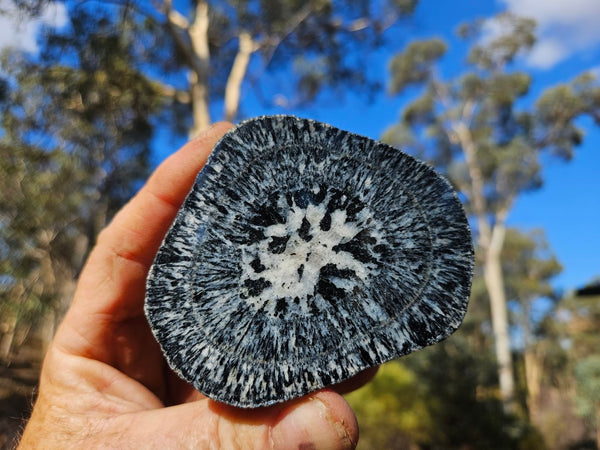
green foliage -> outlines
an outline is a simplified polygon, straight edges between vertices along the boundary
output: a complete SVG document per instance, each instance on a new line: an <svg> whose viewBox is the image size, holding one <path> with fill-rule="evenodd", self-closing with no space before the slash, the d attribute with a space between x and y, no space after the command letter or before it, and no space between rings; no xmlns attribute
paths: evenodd
<svg viewBox="0 0 600 450"><path fill-rule="evenodd" d="M226 84L237 50L237 37L242 30L249 33L257 47L247 77L256 88L258 95L267 103L272 102L272 96L285 97L286 105L304 105L313 101L328 88L333 90L338 98L350 89L356 92L372 93L380 83L366 71L369 52L364 50L381 45L384 31L395 24L399 19L413 12L418 0L387 0L376 5L369 0L351 1L312 0L308 1L286 0L221 1L210 2L209 44L210 48L210 95L213 100L223 99ZM179 59L183 67L190 68L189 55ZM193 8L195 3L190 1L188 5L181 4L180 10L185 11ZM183 84L177 82L175 87L182 88Z"/></svg>
<svg viewBox="0 0 600 450"><path fill-rule="evenodd" d="M473 45L468 56L468 62L485 70L497 70L512 62L520 52L530 49L535 42L535 21L530 19L517 16L511 13L502 13L487 22L479 21L459 27L458 34L462 37L472 37L483 34L483 42ZM488 29L482 28L487 25Z"/></svg>
<svg viewBox="0 0 600 450"><path fill-rule="evenodd" d="M545 448L543 438L530 426L503 412L496 385L494 356L488 342L482 344L473 329L479 327L481 322L469 313L464 326L448 340L396 361L385 364L371 383L357 391L348 395L347 399L355 411L361 428L359 448L374 449L442 448L446 449L471 448L502 449L508 448L537 449Z"/></svg>
<svg viewBox="0 0 600 450"><path fill-rule="evenodd" d="M578 411L581 415L590 419L593 424L597 421L597 425L600 426L600 354L594 354L578 362L575 368L575 377L577 384L577 403Z"/></svg>
<svg viewBox="0 0 600 450"><path fill-rule="evenodd" d="M398 93L412 84L420 83L426 81L431 77L431 73L435 64L446 53L446 44L440 39L428 39L430 40L416 41L408 45L404 52L395 56L391 61L389 67L391 74L390 88L389 89L392 94Z"/></svg>
<svg viewBox="0 0 600 450"><path fill-rule="evenodd" d="M584 73L568 83L563 83L546 90L540 96L536 103L535 116L537 120L533 129L539 144L549 147L553 153L567 159L572 158L574 147L582 143L584 132L575 125L574 120L581 115L589 115L595 120L596 124L600 124L600 87L595 76L590 73Z"/></svg>
<svg viewBox="0 0 600 450"><path fill-rule="evenodd" d="M131 196L132 192L147 175L149 166L148 161L153 130L152 117L161 105L161 97L154 84L139 70L131 65L134 36L123 31L128 27L128 22L119 22L99 13L92 15L83 10L77 10L71 17L71 31L50 34L38 60L17 54L7 55L3 65L14 81L15 88L11 93L9 107L2 116L2 127L6 133L4 140L9 143L25 142L43 149L49 146L55 146L78 159L79 169L93 180L90 188L97 191L97 195L110 202L109 215ZM79 184L81 190L86 190L86 186Z"/></svg>
<svg viewBox="0 0 600 450"><path fill-rule="evenodd" d="M550 283L551 279L562 271L561 265L552 253L546 240L543 230L538 229L527 233L511 228L507 232L505 243L502 253L503 267L508 298L527 303L540 297L554 297L554 290Z"/></svg>
<svg viewBox="0 0 600 450"><path fill-rule="evenodd" d="M426 402L426 386L418 381L416 374L399 361L392 361L382 366L374 380L363 388L348 395L347 400L353 408L360 424L361 434L360 447L366 449L387 448L405 448L408 443L429 444L432 440L431 436L435 434L436 430Z"/></svg>
<svg viewBox="0 0 600 450"><path fill-rule="evenodd" d="M564 317L561 323L562 333L562 337L569 342L570 346L569 355L574 366L579 361L595 355L600 354L600 333L597 332L600 328L600 296L596 295L587 296L570 295L561 302L561 308L560 313Z"/></svg>
<svg viewBox="0 0 600 450"><path fill-rule="evenodd" d="M514 448L521 432L512 428L516 425L512 419L504 414L496 387L494 356L489 348L482 351L476 351L472 339L462 329L448 340L407 357L405 362L416 372L419 382L427 386L429 397L429 406L437 431L434 442L438 448L460 448L466 446L477 448Z"/></svg>
<svg viewBox="0 0 600 450"><path fill-rule="evenodd" d="M153 83L130 63L134 39L125 31L128 23L100 14L91 15L81 9L71 15L72 34L49 34L37 59L18 53L5 53L0 63L8 80L8 90L0 116L2 131L0 142L3 157L0 162L0 191L4 193L0 202L0 264L4 272L0 289L0 308L3 312L0 324L3 340L21 326L27 329L50 309L61 311L69 299L74 281L89 248L93 245L97 233L111 216L135 191L148 174L150 145L153 133L152 116L157 112L162 100ZM3 358L9 349L3 348Z"/></svg>
<svg viewBox="0 0 600 450"><path fill-rule="evenodd" d="M404 108L402 118L403 122L414 126L420 123L425 124L432 122L434 118L433 116L434 112L435 100L429 93L425 93L425 95L418 97Z"/></svg>
<svg viewBox="0 0 600 450"><path fill-rule="evenodd" d="M164 11L152 2L136 2L82 2L70 6L70 25L62 31L47 31L41 43L42 53L36 58L14 53L3 55L0 86L1 113L0 170L0 331L8 329L10 319L29 327L45 310L59 308L98 232L148 175L150 147L157 126L165 133L184 134L192 124L188 74L197 56L189 52L189 37L166 25ZM534 44L534 22L504 14L492 26L505 32L487 37L484 21L459 28L460 35L472 42L465 70L454 79L443 80L439 66L448 48L440 38L411 43L390 61L390 93L416 88L399 121L385 133L384 140L416 153L440 166L461 192L470 212L478 212L493 224L521 192L542 185L540 151L549 150L568 159L584 136L574 120L585 114L600 122L600 86L590 73L542 92L532 108L527 106L531 75L511 68L515 58ZM544 448L540 437L524 421L503 412L498 390L483 267L478 265L468 314L460 331L443 343L383 366L374 382L347 397L359 416L362 448ZM369 49L380 46L383 31L415 8L416 0L365 1L233 0L210 2L208 82L210 100L220 103L238 47L240 31L249 32L256 46L247 78L267 102L280 90L292 106L317 99L329 87L337 94L350 89L377 88L378 84L364 68ZM590 401L596 397L600 317L600 302L573 298L562 305L570 313L566 332L552 316L528 321L537 344L544 340L544 377L554 387L561 386L565 365L583 357L575 372L584 414L590 415ZM538 297L552 295L549 279L561 269L539 232L527 234L508 229L502 255L508 298L527 306ZM483 178L484 209L479 211L474 203L472 161ZM190 22L198 1L177 4ZM36 13L43 1L29 0L21 2L25 10ZM462 151L467 141L474 145L470 162ZM560 344L565 337L573 345L569 356ZM480 246L478 264L486 258Z"/></svg>
<svg viewBox="0 0 600 450"><path fill-rule="evenodd" d="M42 149L26 144L9 143L3 138L0 142L0 150L3 156L0 160L0 191L4 193L0 198L0 251L0 325L4 342L0 352L0 359L9 357L11 337L20 329L27 329L49 310L59 308L60 294L74 275L70 267L78 267L81 263L77 237L81 235L81 206L87 195L79 189L79 184L85 176L80 170L76 160L59 149Z"/></svg>
<svg viewBox="0 0 600 450"><path fill-rule="evenodd" d="M597 442L600 437L600 399L599 395L600 381L600 335L598 331L600 327L600 296L596 294L598 287L597 279L578 292L568 294L560 301L554 321L547 320L542 324L544 332L548 331L556 335L564 350L563 361L558 360L553 371L558 382L568 386L575 395L574 401L577 413L586 420L590 430L595 429Z"/></svg>

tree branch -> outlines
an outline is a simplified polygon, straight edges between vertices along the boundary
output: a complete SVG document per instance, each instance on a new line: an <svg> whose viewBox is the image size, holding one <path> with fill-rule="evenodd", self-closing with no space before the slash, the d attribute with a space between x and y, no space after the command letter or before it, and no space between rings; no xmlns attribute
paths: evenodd
<svg viewBox="0 0 600 450"><path fill-rule="evenodd" d="M208 3L204 0L198 0L195 11L194 19L189 28L189 34L193 56L193 71L190 75L190 81L193 115L193 123L190 133L190 137L193 137L210 126L211 122L209 107L209 84L210 52L208 39L209 17L208 13L209 9Z"/></svg>
<svg viewBox="0 0 600 450"><path fill-rule="evenodd" d="M155 88L159 94L165 97L171 98L182 104L191 104L191 98L189 92L183 90L177 89L170 85L165 85L161 83L155 83Z"/></svg>
<svg viewBox="0 0 600 450"><path fill-rule="evenodd" d="M277 36L268 37L262 42L259 45L264 48L269 48L269 51L265 61L264 67L267 67L272 59L277 49L285 39L291 35L295 29L301 25L311 14L312 10L309 4L307 4L291 17L287 24L284 31Z"/></svg>
<svg viewBox="0 0 600 450"><path fill-rule="evenodd" d="M172 0L164 0L164 13L170 25L177 28L183 32L189 32L189 23L186 17L173 8L172 4Z"/></svg>
<svg viewBox="0 0 600 450"><path fill-rule="evenodd" d="M235 58L226 84L225 91L224 105L225 111L225 120L229 121L233 121L237 115L239 107L241 90L241 85L246 74L251 55L260 47L254 41L251 35L245 31L239 33L238 41L239 39L238 51Z"/></svg>
<svg viewBox="0 0 600 450"><path fill-rule="evenodd" d="M87 3L91 3L96 2L103 4L111 4L119 6L126 8L130 8L134 11L151 20L158 25L159 22L156 16L148 10L144 9L138 2L134 2L117 0L80 0L75 7L81 6Z"/></svg>
<svg viewBox="0 0 600 450"><path fill-rule="evenodd" d="M164 93L168 96L173 96L183 103L191 103L193 121L190 131L191 138L210 126L211 120L208 104L210 57L208 38L209 19L208 14L208 3L204 0L199 0L196 5L194 19L191 23L173 7L172 0L163 0L163 4L154 3L157 10L164 16L167 29L173 37L176 46L184 56L190 71L188 76L190 92L187 96L181 91L166 89Z"/></svg>
<svg viewBox="0 0 600 450"><path fill-rule="evenodd" d="M156 8L165 18L167 29L173 37L175 44L186 58L189 66L193 68L193 55L189 44L186 38L189 32L189 24L185 18L179 13L173 9L171 0L165 0L161 5L155 2L154 3Z"/></svg>

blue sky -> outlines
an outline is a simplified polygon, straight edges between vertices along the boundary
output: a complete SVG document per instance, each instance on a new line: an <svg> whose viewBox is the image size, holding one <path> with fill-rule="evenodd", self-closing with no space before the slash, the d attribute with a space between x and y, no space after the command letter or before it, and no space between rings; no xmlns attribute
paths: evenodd
<svg viewBox="0 0 600 450"><path fill-rule="evenodd" d="M392 55L413 39L438 36L448 41L450 46L443 68L444 76L451 76L461 70L465 46L453 36L456 25L480 17L486 17L508 9L516 13L536 18L539 25L538 43L527 57L521 58L520 64L533 75L534 81L531 92L531 100L546 87L569 79L585 70L593 70L600 76L600 0L421 0L415 14L398 34L389 36L393 44L375 53L373 71L381 70L381 80L386 80L386 65ZM581 121L587 132L584 144L578 148L574 159L567 163L547 158L544 171L544 187L538 191L523 195L517 202L509 218L509 224L524 229L543 228L553 250L564 267L564 272L554 280L556 287L567 290L579 287L600 275L600 241L598 234L600 219L600 130L589 121ZM319 105L301 110L265 109L253 96L250 90L246 88L242 101L242 109L245 117L273 113L292 113L328 122L338 127L376 138L397 119L402 106L402 99L381 94L373 103L366 104L364 99L350 95L336 107ZM61 26L67 21L65 9L59 4L52 4L36 22L21 22L0 16L0 47L15 45L32 52L36 52L35 31L41 23ZM162 141L161 150L157 151L156 160L162 160L172 149L173 144ZM6 9L10 0L0 0L0 8Z"/></svg>

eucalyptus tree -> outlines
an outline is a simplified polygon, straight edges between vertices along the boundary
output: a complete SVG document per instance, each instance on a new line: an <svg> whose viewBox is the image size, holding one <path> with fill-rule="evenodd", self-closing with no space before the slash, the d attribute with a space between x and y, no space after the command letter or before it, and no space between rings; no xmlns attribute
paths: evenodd
<svg viewBox="0 0 600 450"><path fill-rule="evenodd" d="M75 279L83 261L98 232L112 215L140 185L148 173L151 136L151 114L157 112L162 101L153 84L138 71L129 66L131 38L102 24L104 18L80 16L72 24L77 29L71 41L57 39L34 61L19 53L6 53L2 60L4 72L9 82L0 117L2 130L0 141L2 156L0 163L0 248L0 263L4 273L0 290L0 307L5 311L2 315L2 356L7 357L16 334L27 329L41 316L50 317L49 334L71 296ZM54 60L65 53L78 62L77 66Z"/></svg>
<svg viewBox="0 0 600 450"><path fill-rule="evenodd" d="M552 278L559 274L563 268L551 250L542 230L538 229L526 233L513 228L508 228L501 256L507 299L513 304L511 309L515 317L514 324L518 328L521 341L526 389L526 401L530 419L533 421L539 417L539 403L543 383L548 381L551 370L547 370L552 363L552 355L555 351L556 343L555 336L548 336L547 320L555 314L559 296L551 284Z"/></svg>
<svg viewBox="0 0 600 450"><path fill-rule="evenodd" d="M583 141L583 132L575 122L579 116L588 115L600 123L600 87L592 74L583 74L572 81L546 89L536 100L529 99L528 94L532 79L530 74L518 68L515 60L535 43L535 22L504 12L492 19L501 33L491 36L483 32L483 21L461 26L457 33L470 43L463 71L452 78L443 79L440 64L448 48L445 42L436 38L412 42L392 59L389 67L391 73L390 90L393 95L407 91L417 94L403 109L398 123L387 130L384 139L419 154L441 168L458 190L471 217L486 289L490 303L501 396L506 406L511 408L515 391L505 284L501 259L507 231L507 218L517 198L524 192L539 188L542 183L541 152L549 152L566 160L572 157L574 148Z"/></svg>

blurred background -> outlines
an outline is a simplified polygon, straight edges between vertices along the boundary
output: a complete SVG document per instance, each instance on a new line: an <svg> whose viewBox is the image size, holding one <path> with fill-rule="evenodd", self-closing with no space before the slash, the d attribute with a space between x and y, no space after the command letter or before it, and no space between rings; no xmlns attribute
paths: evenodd
<svg viewBox="0 0 600 450"><path fill-rule="evenodd" d="M445 342L384 365L372 383L347 397L359 417L362 449L595 449L600 441L600 157L600 3L596 0L370 0L211 0L0 0L0 447L9 448L28 417L45 348L70 301L80 268L97 236L118 208L137 191L154 167L186 141L218 119L236 121L257 115L283 113L318 119L341 128L383 140L431 163L455 185L471 220L477 260L471 303L462 328Z"/></svg>

